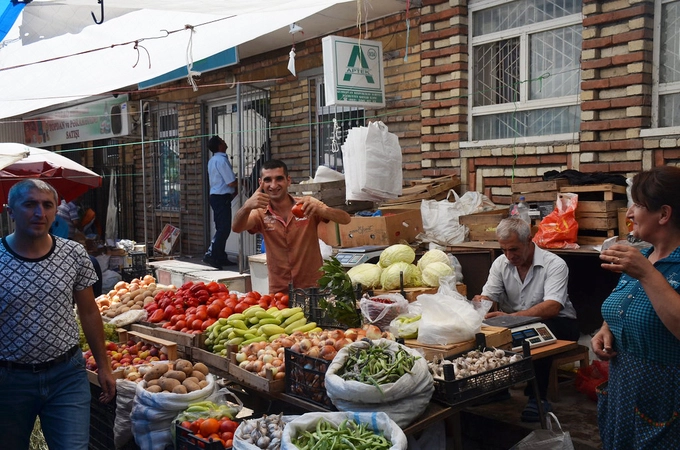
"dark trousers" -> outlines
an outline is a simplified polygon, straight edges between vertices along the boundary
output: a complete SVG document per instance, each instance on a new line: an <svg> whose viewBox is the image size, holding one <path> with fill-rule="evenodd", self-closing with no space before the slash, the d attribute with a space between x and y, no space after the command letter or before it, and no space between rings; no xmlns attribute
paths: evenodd
<svg viewBox="0 0 680 450"><path fill-rule="evenodd" d="M577 320L560 317L553 318L542 321L550 330L554 334L556 338L562 340L576 341L580 338L580 333ZM542 399L546 399L550 373L553 357L546 357L533 361L535 376L540 396ZM524 393L530 397L534 397L534 392L529 383Z"/></svg>
<svg viewBox="0 0 680 450"><path fill-rule="evenodd" d="M209 257L219 263L228 264L228 259L225 250L226 242L231 232L232 210L231 206L232 194L224 194L218 195L214 194L209 197L210 205L213 211L215 227L215 233L212 239L210 247L206 253L206 257Z"/></svg>

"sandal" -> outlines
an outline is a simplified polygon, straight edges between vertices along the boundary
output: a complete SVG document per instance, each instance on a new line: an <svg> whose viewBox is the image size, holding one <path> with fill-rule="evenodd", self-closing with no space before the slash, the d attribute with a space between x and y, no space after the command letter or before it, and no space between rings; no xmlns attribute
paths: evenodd
<svg viewBox="0 0 680 450"><path fill-rule="evenodd" d="M540 419L537 402L535 398L530 398L525 408L521 414L521 421L524 422L536 423L540 422ZM552 408L549 402L545 400L542 400L542 404L544 413L552 411Z"/></svg>

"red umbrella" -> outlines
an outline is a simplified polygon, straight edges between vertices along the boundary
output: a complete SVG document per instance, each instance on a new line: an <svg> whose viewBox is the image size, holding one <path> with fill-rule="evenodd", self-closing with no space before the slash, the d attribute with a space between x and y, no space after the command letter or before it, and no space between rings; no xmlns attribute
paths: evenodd
<svg viewBox="0 0 680 450"><path fill-rule="evenodd" d="M43 149L25 146L30 155L0 170L0 200L2 205L7 203L9 190L15 183L28 178L39 178L51 184L57 191L60 197L68 202L77 198L92 188L100 187L102 183L102 177L83 166L59 154ZM0 144L0 154L4 146L16 146L16 144Z"/></svg>

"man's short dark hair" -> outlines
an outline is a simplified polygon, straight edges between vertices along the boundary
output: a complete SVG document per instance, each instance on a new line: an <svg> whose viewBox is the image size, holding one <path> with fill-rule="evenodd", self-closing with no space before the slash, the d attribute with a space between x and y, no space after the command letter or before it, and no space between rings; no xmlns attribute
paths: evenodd
<svg viewBox="0 0 680 450"><path fill-rule="evenodd" d="M288 175L288 170L287 166L284 162L280 160L273 159L267 161L262 164L261 170L270 170L280 168L282 168L285 176L287 177Z"/></svg>
<svg viewBox="0 0 680 450"><path fill-rule="evenodd" d="M218 136L213 136L208 142L208 148L212 153L217 152L222 141L222 139Z"/></svg>

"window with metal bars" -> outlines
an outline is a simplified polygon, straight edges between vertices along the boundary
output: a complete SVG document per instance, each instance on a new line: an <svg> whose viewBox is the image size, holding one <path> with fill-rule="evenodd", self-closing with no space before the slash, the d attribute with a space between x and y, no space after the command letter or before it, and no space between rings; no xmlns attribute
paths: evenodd
<svg viewBox="0 0 680 450"><path fill-rule="evenodd" d="M317 103L316 111L317 165L324 165L339 172L343 172L343 166L341 146L345 141L348 133L351 128L365 125L365 117L363 108L340 106L326 106L325 89L322 76L316 79L316 95Z"/></svg>
<svg viewBox="0 0 680 450"><path fill-rule="evenodd" d="M157 115L157 121L159 141L156 146L156 163L157 175L155 184L157 204L157 208L163 210L178 211L180 206L180 171L178 119L178 115L175 107L170 109L159 111Z"/></svg>
<svg viewBox="0 0 680 450"><path fill-rule="evenodd" d="M470 1L471 31L471 106L470 111L471 141L550 135L571 136L578 132L580 119L579 102L582 5L580 0L523 0L490 2L484 1Z"/></svg>

